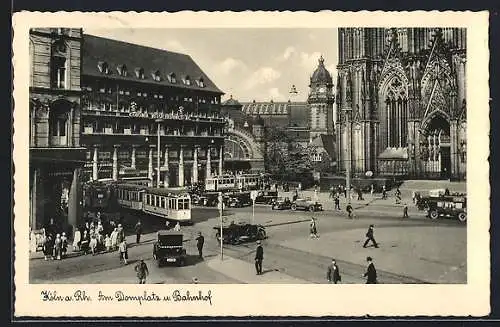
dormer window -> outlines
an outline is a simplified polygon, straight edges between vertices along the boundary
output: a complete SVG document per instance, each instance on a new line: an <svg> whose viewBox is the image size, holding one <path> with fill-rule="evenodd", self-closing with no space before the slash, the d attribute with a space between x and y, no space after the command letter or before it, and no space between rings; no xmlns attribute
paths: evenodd
<svg viewBox="0 0 500 327"><path fill-rule="evenodd" d="M51 32L58 35L69 35L69 33L70 29L68 28L53 28L52 27Z"/></svg>
<svg viewBox="0 0 500 327"><path fill-rule="evenodd" d="M176 83L176 77L175 73L171 73L168 75L168 79L170 83Z"/></svg>
<svg viewBox="0 0 500 327"><path fill-rule="evenodd" d="M191 85L190 77L188 76L186 76L183 81L185 85L191 86L189 85Z"/></svg>
<svg viewBox="0 0 500 327"><path fill-rule="evenodd" d="M154 81L160 82L161 80L161 75L159 70L155 71L157 72L152 73L153 80L156 80Z"/></svg>
<svg viewBox="0 0 500 327"><path fill-rule="evenodd" d="M201 77L197 80L196 81L197 85L202 88L205 87L204 79Z"/></svg>
<svg viewBox="0 0 500 327"><path fill-rule="evenodd" d="M98 63L98 68L101 73L108 75L110 73L108 64L106 62L102 62L102 61Z"/></svg>
<svg viewBox="0 0 500 327"><path fill-rule="evenodd" d="M144 73L144 69L142 68L137 68L135 69L136 77L140 79L144 79L145 77Z"/></svg>
<svg viewBox="0 0 500 327"><path fill-rule="evenodd" d="M117 70L120 76L126 77L127 75L127 69L126 65L121 65L123 66L119 66L118 65Z"/></svg>

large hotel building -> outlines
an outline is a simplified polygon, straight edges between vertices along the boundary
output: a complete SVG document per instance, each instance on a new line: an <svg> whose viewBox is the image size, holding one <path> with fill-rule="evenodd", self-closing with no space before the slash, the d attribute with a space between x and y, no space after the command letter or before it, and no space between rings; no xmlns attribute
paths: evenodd
<svg viewBox="0 0 500 327"><path fill-rule="evenodd" d="M81 29L59 29L41 28L30 31L31 84L30 89L30 196L31 213L30 228L40 228L52 217L62 224L77 225L81 203L80 182L103 179L117 180L124 176L146 176L151 179L153 186L170 187L183 187L223 171L225 119L219 115L222 92L188 55L161 50L83 34Z"/></svg>

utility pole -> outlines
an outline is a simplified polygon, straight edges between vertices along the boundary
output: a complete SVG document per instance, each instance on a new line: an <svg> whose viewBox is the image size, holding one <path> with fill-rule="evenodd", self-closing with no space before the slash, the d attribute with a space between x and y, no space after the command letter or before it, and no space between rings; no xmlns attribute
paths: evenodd
<svg viewBox="0 0 500 327"><path fill-rule="evenodd" d="M219 192L218 201L219 199L219 205L220 223L220 244L221 258L221 262L223 259L223 199L222 192Z"/></svg>
<svg viewBox="0 0 500 327"><path fill-rule="evenodd" d="M157 182L156 184L159 189L160 186L160 159L161 155L160 144L160 130L161 124L163 121L163 119L156 119L155 121L157 124L157 177L156 175Z"/></svg>
<svg viewBox="0 0 500 327"><path fill-rule="evenodd" d="M346 172L346 192L347 204L351 204L351 161L352 153L351 155L352 145L351 124L349 116L352 110L347 104L342 110L344 111L346 119L346 129L347 145L347 149Z"/></svg>

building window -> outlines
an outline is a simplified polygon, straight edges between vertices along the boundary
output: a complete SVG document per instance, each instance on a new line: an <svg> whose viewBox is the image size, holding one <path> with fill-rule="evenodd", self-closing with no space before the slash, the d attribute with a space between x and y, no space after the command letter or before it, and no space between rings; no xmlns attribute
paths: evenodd
<svg viewBox="0 0 500 327"><path fill-rule="evenodd" d="M189 85L191 85L190 77L188 76L186 76L183 81L185 85L191 86Z"/></svg>
<svg viewBox="0 0 500 327"><path fill-rule="evenodd" d="M58 106L54 106L51 111L49 118L49 124L50 144L53 146L65 146L68 144L67 139L68 139L67 135L68 125L68 109L60 104Z"/></svg>
<svg viewBox="0 0 500 327"><path fill-rule="evenodd" d="M170 83L176 83L176 77L175 73L171 73L168 75L168 79Z"/></svg>
<svg viewBox="0 0 500 327"><path fill-rule="evenodd" d="M110 73L108 64L105 62L99 62L98 64L98 68L101 73L108 75Z"/></svg>
<svg viewBox="0 0 500 327"><path fill-rule="evenodd" d="M161 75L159 70L158 70L152 74L153 79L158 82L162 81L161 80Z"/></svg>
<svg viewBox="0 0 500 327"><path fill-rule="evenodd" d="M51 67L51 77L52 87L62 89L66 88L66 58L57 56L56 56L52 58Z"/></svg>
<svg viewBox="0 0 500 327"><path fill-rule="evenodd" d="M126 77L128 72L127 73L127 69L126 65L122 65L122 66L117 67L117 70L120 76Z"/></svg>
<svg viewBox="0 0 500 327"><path fill-rule="evenodd" d="M394 78L390 84L386 96L386 113L387 135L388 147L402 147L406 146L407 140L408 101L403 83L398 78Z"/></svg>
<svg viewBox="0 0 500 327"><path fill-rule="evenodd" d="M144 73L144 69L142 68L136 68L135 73L136 71L136 77L140 79L144 79L145 77Z"/></svg>
<svg viewBox="0 0 500 327"><path fill-rule="evenodd" d="M196 80L197 85L202 88L205 87L204 79L202 78L198 78L200 79Z"/></svg>

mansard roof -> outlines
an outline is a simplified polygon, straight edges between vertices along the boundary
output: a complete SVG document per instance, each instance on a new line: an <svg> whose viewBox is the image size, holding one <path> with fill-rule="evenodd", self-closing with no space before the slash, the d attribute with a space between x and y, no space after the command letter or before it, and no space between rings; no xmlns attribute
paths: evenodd
<svg viewBox="0 0 500 327"><path fill-rule="evenodd" d="M104 77L111 79L122 80L176 87L194 90L203 90L220 94L224 94L202 70L189 55L153 48L85 34L82 46L82 74L87 76ZM100 70L104 63L109 67L107 73ZM119 73L123 66L127 68L127 74ZM153 78L155 74L159 78Z"/></svg>

